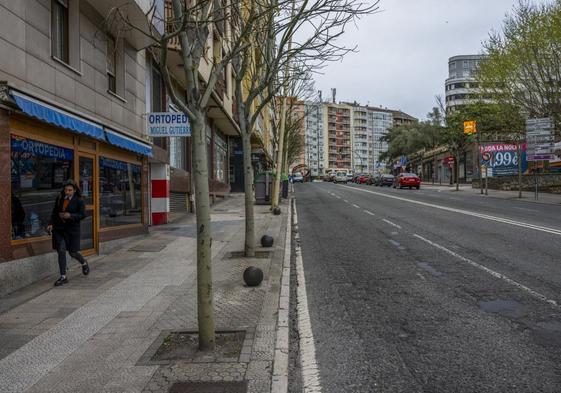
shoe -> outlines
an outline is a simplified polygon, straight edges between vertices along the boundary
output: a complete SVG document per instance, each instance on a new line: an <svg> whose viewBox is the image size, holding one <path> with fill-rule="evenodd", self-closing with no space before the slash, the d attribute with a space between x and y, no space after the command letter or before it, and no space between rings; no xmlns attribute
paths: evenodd
<svg viewBox="0 0 561 393"><path fill-rule="evenodd" d="M82 271L84 275L88 275L90 271L90 270L89 266L87 262L83 262L85 263L81 265L82 267Z"/></svg>
<svg viewBox="0 0 561 393"><path fill-rule="evenodd" d="M68 283L68 279L65 277L60 277L54 284L54 286L62 286L64 284Z"/></svg>

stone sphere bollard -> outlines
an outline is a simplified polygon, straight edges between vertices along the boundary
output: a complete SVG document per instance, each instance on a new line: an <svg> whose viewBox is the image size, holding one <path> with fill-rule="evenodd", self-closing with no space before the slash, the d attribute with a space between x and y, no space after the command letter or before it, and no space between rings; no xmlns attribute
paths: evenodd
<svg viewBox="0 0 561 393"><path fill-rule="evenodd" d="M279 215L281 214L281 210L280 207L275 207L273 210L273 214L275 215Z"/></svg>
<svg viewBox="0 0 561 393"><path fill-rule="evenodd" d="M246 268L243 274L243 278L247 286L252 287L259 286L263 279L263 271L259 268L253 266L249 266L251 267Z"/></svg>
<svg viewBox="0 0 561 393"><path fill-rule="evenodd" d="M274 246L273 245L274 241L273 237L268 235L264 235L261 239L261 243L262 247L266 247L266 248Z"/></svg>

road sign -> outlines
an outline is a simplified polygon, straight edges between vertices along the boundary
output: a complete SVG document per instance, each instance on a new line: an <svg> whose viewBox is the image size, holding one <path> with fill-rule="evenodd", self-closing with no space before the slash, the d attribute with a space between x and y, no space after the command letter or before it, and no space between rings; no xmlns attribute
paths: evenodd
<svg viewBox="0 0 561 393"><path fill-rule="evenodd" d="M191 131L188 116L179 112L161 112L157 113L147 113L147 125L148 135L154 137L184 137L191 136Z"/></svg>
<svg viewBox="0 0 561 393"><path fill-rule="evenodd" d="M474 134L477 132L476 125L477 125L476 121L464 121L464 134L469 135Z"/></svg>
<svg viewBox="0 0 561 393"><path fill-rule="evenodd" d="M526 125L527 161L546 161L553 160L555 156L554 152L555 148L553 130L554 132L554 126L551 118L535 118L533 119L527 119Z"/></svg>

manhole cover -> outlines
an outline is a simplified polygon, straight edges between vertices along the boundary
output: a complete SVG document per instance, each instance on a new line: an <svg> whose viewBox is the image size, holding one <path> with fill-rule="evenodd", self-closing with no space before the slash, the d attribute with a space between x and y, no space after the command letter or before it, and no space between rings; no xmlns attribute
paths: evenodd
<svg viewBox="0 0 561 393"><path fill-rule="evenodd" d="M129 251L142 252L159 252L163 250L170 242L168 239L162 239L164 240L144 241L141 242L135 246L129 249Z"/></svg>
<svg viewBox="0 0 561 393"><path fill-rule="evenodd" d="M177 382L172 385L168 393L247 393L247 381L242 381L240 382Z"/></svg>

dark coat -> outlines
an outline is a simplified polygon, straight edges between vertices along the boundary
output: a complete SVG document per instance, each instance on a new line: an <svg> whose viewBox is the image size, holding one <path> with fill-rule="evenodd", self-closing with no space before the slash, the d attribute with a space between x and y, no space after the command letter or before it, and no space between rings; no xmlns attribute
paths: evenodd
<svg viewBox="0 0 561 393"><path fill-rule="evenodd" d="M85 218L85 204L83 200L75 195L74 194L67 207L64 211L70 213L71 218L64 220L60 218L59 213L63 211L63 207L64 197L61 196L57 197L52 213L50 224L53 225L52 238L52 243L53 249L58 250L63 240L67 251L72 252L76 252L80 251L80 242L81 234L80 221Z"/></svg>

